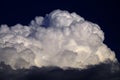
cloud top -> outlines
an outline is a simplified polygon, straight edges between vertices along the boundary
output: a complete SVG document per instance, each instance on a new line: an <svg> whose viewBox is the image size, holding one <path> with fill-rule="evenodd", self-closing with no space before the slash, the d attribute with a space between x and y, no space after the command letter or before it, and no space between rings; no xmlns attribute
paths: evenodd
<svg viewBox="0 0 120 80"><path fill-rule="evenodd" d="M97 24L87 21L83 18L75 13L69 13L68 11L56 10L48 14L44 17L36 17L35 20L32 20L29 26L24 26L20 24L18 24L14 26L9 27L6 25L1 25L0 30L0 62L4 62L7 64L11 65L14 69L19 68L28 68L31 66L35 66L39 67L46 66L57 66L63 68L67 67L78 68L84 68L88 65L93 65L98 64L107 60L110 60L114 62L117 61L115 57L115 55L113 51L112 51L103 43L104 39L104 34L103 32Z"/></svg>

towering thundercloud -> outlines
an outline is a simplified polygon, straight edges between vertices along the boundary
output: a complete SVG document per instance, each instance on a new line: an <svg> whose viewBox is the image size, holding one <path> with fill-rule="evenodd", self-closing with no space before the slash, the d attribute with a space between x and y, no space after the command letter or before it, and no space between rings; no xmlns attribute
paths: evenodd
<svg viewBox="0 0 120 80"><path fill-rule="evenodd" d="M57 66L63 68L67 67L78 68L84 68L88 65L93 65L98 64L102 62L109 60L114 62L118 61L116 60L114 52L109 49L103 42L104 38L104 34L103 32L97 24L84 20L83 18L75 13L70 13L66 11L56 10L48 14L44 17L36 17L35 20L32 20L29 26L24 26L20 24L13 26L8 27L7 25L1 25L0 30L0 62L4 61L6 65L7 64L11 65L11 67L15 69L20 68L28 68L31 66L35 66L39 67L46 66Z"/></svg>

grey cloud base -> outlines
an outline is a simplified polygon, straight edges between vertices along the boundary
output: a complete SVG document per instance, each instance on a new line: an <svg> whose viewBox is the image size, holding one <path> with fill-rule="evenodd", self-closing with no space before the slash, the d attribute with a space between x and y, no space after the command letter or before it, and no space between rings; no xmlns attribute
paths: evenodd
<svg viewBox="0 0 120 80"><path fill-rule="evenodd" d="M14 26L9 27L6 25L1 25L0 30L0 62L5 62L5 64L11 65L11 67L15 69L20 68L28 68L32 66L42 67L43 66L57 66L63 68L69 67L76 68L86 68L88 64L89 65L93 65L98 64L107 60L109 60L114 62L118 61L116 60L114 52L109 49L103 42L104 38L104 34L103 32L98 25L91 22L85 20L80 16L75 13L70 13L66 11L56 10L49 14L44 17L36 17L35 20L32 20L29 26L24 26L20 24L18 24Z"/></svg>
<svg viewBox="0 0 120 80"><path fill-rule="evenodd" d="M90 66L86 69L78 70L80 69L69 68L65 70L58 67L42 67L40 68L36 67L32 67L28 69L19 69L15 70L11 69L11 67L7 65L3 64L5 63L0 63L0 80L120 80L120 65L117 63L113 63L111 62L106 64L102 63L98 65Z"/></svg>

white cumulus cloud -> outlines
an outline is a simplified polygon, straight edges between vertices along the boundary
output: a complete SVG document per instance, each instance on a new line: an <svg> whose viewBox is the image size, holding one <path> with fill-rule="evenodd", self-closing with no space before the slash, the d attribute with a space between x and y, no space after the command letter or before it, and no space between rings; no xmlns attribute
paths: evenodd
<svg viewBox="0 0 120 80"><path fill-rule="evenodd" d="M79 68L84 68L88 65L93 65L98 64L107 60L110 60L114 62L117 61L117 60L113 51L112 51L103 43L104 39L104 34L103 32L97 24L87 21L83 18L75 13L69 13L68 11L56 10L49 14L44 17L36 17L35 20L32 20L29 26L24 26L20 24L18 24L14 26L1 25L0 30L0 62L4 62L7 64L11 65L13 69L20 68L28 68L31 66L35 66L39 67L46 66L57 66L62 68L66 67Z"/></svg>

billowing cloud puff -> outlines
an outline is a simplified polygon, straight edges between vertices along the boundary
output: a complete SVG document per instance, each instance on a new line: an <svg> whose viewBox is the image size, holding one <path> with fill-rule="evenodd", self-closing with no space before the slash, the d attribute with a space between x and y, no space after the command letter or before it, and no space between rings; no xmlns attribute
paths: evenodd
<svg viewBox="0 0 120 80"><path fill-rule="evenodd" d="M117 61L115 57L115 56L114 52L109 49L103 42L104 38L104 34L103 32L98 25L91 22L85 20L81 17L75 13L70 13L66 11L56 10L45 16L45 18L40 16L41 17L36 17L35 20L32 20L29 26L24 26L20 24L18 24L14 26L9 27L6 25L1 25L0 30L0 62L4 62L7 64L11 65L13 69L20 68L28 68L31 66L35 66L39 67L46 66L57 66L63 68L67 67L78 68L84 68L88 65L93 65L98 64L107 60L110 60L114 62Z"/></svg>

